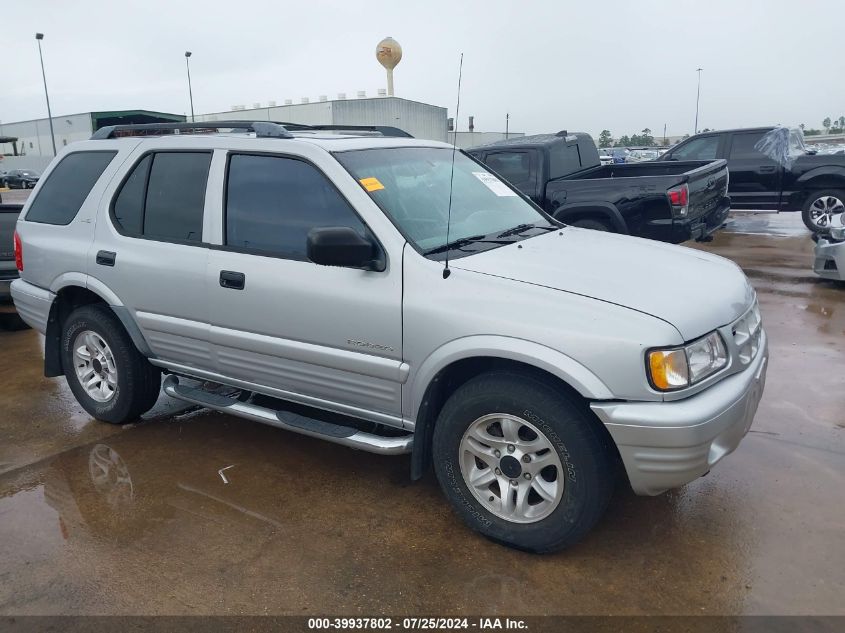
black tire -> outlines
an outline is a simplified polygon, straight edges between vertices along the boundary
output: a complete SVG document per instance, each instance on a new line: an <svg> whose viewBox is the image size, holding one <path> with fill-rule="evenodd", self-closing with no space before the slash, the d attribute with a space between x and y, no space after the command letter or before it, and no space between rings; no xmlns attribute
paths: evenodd
<svg viewBox="0 0 845 633"><path fill-rule="evenodd" d="M456 511L468 525L494 541L523 550L540 553L560 550L577 542L593 527L605 511L611 497L616 478L617 465L611 439L583 402L577 401L552 381L539 376L500 371L480 375L457 389L444 406L438 418L433 434L433 458L436 475L444 492ZM544 433L560 459L565 478L562 496L557 506L546 517L531 523L519 523L502 518L485 508L468 488L461 471L460 448L462 437L473 422L490 413L510 414L528 420Z"/></svg>
<svg viewBox="0 0 845 633"><path fill-rule="evenodd" d="M90 415L99 420L115 424L121 424L135 420L154 405L159 395L161 383L161 371L150 363L137 349L116 316L107 305L87 305L74 310L65 321L61 342L62 362L67 383L79 403ZM88 395L76 375L72 348L76 336L87 329L102 338L111 350L117 373L116 387L110 399L105 402L99 402Z"/></svg>
<svg viewBox="0 0 845 633"><path fill-rule="evenodd" d="M607 232L613 232L613 228L603 221L592 218L583 218L570 223L573 226L593 230Z"/></svg>
<svg viewBox="0 0 845 633"><path fill-rule="evenodd" d="M845 191L832 189L814 192L808 196L802 209L802 220L807 228L814 233L821 233L826 232L829 228L829 218L825 225L821 225L814 221L811 216L813 212L813 206L818 200L835 198L841 203L845 203ZM837 213L841 213L845 209L840 205Z"/></svg>

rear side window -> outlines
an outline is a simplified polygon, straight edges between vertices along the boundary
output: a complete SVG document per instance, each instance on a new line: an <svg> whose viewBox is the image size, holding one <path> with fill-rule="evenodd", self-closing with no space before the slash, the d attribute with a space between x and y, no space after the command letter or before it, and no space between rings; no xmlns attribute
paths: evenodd
<svg viewBox="0 0 845 633"><path fill-rule="evenodd" d="M66 155L50 173L32 204L26 216L27 221L58 225L67 225L75 218L85 200L101 175L116 154L114 151L93 151L89 152L76 152Z"/></svg>
<svg viewBox="0 0 845 633"><path fill-rule="evenodd" d="M485 162L492 170L506 179L517 188L523 191L531 191L533 188L533 180L531 174L531 167L530 154L523 151L521 152L497 152L488 154Z"/></svg>
<svg viewBox="0 0 845 633"><path fill-rule="evenodd" d="M135 167L123 184L113 204L113 219L119 230L126 235L169 241L186 242L201 242L206 185L211 158L211 152L160 152L145 156Z"/></svg>
<svg viewBox="0 0 845 633"><path fill-rule="evenodd" d="M550 157L550 178L555 179L582 169L582 163L578 145L576 144L566 145L562 143L558 143L551 148L549 153ZM598 156L596 155L593 162L598 164Z"/></svg>
<svg viewBox="0 0 845 633"><path fill-rule="evenodd" d="M227 182L225 219L227 245L275 254L290 259L306 261L307 235L311 229L321 227L349 227L365 236L368 230L350 205L320 171L304 161L283 157L235 154L230 157Z"/></svg>
<svg viewBox="0 0 845 633"><path fill-rule="evenodd" d="M680 160L712 160L716 158L719 142L719 136L709 136L692 140L683 146L672 152L671 157Z"/></svg>
<svg viewBox="0 0 845 633"><path fill-rule="evenodd" d="M763 132L756 132L754 133L745 133L733 135L731 145L730 158L735 159L760 159L765 158L762 153L754 149L755 144L763 137Z"/></svg>

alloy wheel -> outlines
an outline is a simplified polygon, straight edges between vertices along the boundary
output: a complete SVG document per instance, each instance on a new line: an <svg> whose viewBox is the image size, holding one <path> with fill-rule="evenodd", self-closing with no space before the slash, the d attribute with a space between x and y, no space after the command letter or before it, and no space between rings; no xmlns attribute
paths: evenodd
<svg viewBox="0 0 845 633"><path fill-rule="evenodd" d="M465 483L472 494L489 512L508 521L525 524L537 522L550 515L557 507L562 499L565 481L561 460L552 443L541 430L526 420L510 414L496 413L480 417L470 424L460 443L459 452L461 472Z"/></svg>
<svg viewBox="0 0 845 633"><path fill-rule="evenodd" d="M809 208L809 218L813 225L820 229L826 229L830 226L833 216L845 212L845 204L841 199L836 196L831 196L821 196L812 202Z"/></svg>
<svg viewBox="0 0 845 633"><path fill-rule="evenodd" d="M97 402L105 403L113 399L117 386L118 374L113 354L105 340L96 332L89 330L84 330L75 337L73 345L73 357L76 376L87 395Z"/></svg>

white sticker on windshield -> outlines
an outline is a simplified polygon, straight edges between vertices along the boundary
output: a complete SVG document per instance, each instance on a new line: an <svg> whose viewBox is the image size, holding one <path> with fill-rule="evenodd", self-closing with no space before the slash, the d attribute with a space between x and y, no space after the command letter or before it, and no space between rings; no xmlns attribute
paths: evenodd
<svg viewBox="0 0 845 633"><path fill-rule="evenodd" d="M494 175L486 172L472 172L475 177L476 177L496 195L501 197L506 196L514 196L518 195Z"/></svg>

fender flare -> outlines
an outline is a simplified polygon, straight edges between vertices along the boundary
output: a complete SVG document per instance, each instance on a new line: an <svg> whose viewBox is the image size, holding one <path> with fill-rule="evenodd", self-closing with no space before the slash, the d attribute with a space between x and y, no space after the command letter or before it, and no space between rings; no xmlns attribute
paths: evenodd
<svg viewBox="0 0 845 633"><path fill-rule="evenodd" d="M67 272L57 277L50 286L50 291L57 295L62 289L72 286L87 289L102 299L111 309L118 318L140 353L148 358L155 358L147 341L130 311L113 291L99 279L81 272ZM61 375L62 371L60 355L58 351L61 335L59 324L57 301L51 307L45 346L45 375L52 376Z"/></svg>
<svg viewBox="0 0 845 633"><path fill-rule="evenodd" d="M612 392L597 376L576 360L552 348L530 341L518 338L490 335L475 335L452 340L438 348L425 359L411 379L408 417L414 421L414 439L411 462L411 477L415 480L422 476L430 462L431 454L431 441L435 424L434 412L428 409L432 391L438 389L439 377L444 370L458 361L484 357L513 360L546 372L562 380L583 397L593 400L606 400L614 398Z"/></svg>
<svg viewBox="0 0 845 633"><path fill-rule="evenodd" d="M595 400L606 400L615 398L613 393L592 371L574 359L555 349L524 339L494 335L474 335L451 340L438 348L427 357L415 372L411 387L412 417L416 419L427 389L438 374L447 367L460 360L482 357L500 358L519 362L535 367L555 376L569 385L585 398Z"/></svg>
<svg viewBox="0 0 845 633"><path fill-rule="evenodd" d="M599 216L609 221L616 232L623 234L629 234L627 224L616 206L609 202L605 201L584 201L563 204L553 211L552 216L566 224L568 217L585 214Z"/></svg>

